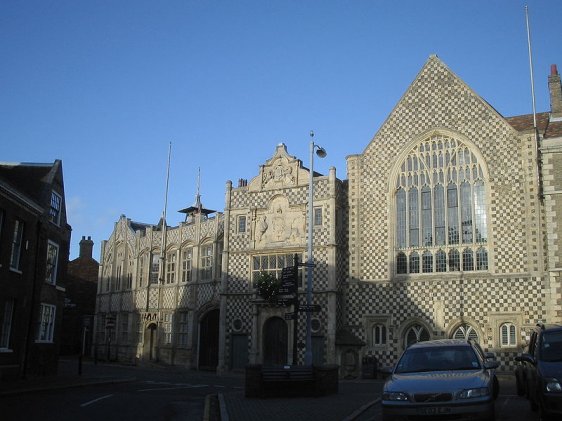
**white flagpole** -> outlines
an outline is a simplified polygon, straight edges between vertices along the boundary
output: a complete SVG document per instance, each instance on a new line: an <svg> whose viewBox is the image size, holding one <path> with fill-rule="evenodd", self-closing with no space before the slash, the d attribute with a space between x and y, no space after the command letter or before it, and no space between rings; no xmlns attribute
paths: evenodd
<svg viewBox="0 0 562 421"><path fill-rule="evenodd" d="M162 240L161 263L161 272L162 276L159 283L163 284L165 281L165 274L166 270L165 266L166 260L167 233L167 224L166 220L167 214L167 208L169 185L169 179L171 156L171 147L172 145L170 141L169 145L166 180L165 197L162 222L163 223L162 232Z"/></svg>

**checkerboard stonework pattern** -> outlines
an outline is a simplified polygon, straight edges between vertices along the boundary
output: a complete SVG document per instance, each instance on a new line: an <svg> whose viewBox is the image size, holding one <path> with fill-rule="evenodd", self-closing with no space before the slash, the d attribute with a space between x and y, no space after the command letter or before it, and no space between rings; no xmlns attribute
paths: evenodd
<svg viewBox="0 0 562 421"><path fill-rule="evenodd" d="M348 158L349 200L349 241L351 282L345 303L349 325L357 336L367 341L368 318L387 314L389 342L378 348L368 343L366 351L377 356L381 363L392 363L404 346L403 335L409 324L420 323L427 327L432 337L449 337L457 325L468 323L478 330L480 343L487 349L497 351L504 366L511 364L512 349L501 349L495 319L511 321L518 329L518 349L525 344L527 328L545 317L544 281L540 278L520 275L536 272L540 267L539 254L538 204L536 195L535 156L528 139L521 136L492 108L480 98L436 57L431 57L363 154ZM488 211L489 270L480 276L476 273L456 274L429 274L411 275L406 279L398 279L394 273L394 240L393 189L396 183L392 177L401 163L401 158L416 144L436 132L459 139L479 155L485 168Z"/></svg>

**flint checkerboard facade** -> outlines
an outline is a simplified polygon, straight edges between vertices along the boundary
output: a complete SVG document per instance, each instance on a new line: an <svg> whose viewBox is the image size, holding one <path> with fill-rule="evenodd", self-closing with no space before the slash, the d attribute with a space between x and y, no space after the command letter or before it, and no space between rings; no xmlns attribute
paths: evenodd
<svg viewBox="0 0 562 421"><path fill-rule="evenodd" d="M560 237L562 233L562 114L560 100L560 78L555 68L549 78L552 112L539 114L536 136L531 116L503 117L450 70L437 56L431 56L363 152L347 157L347 179L338 179L334 167L326 175L314 174L314 301L322 310L312 316L314 360L316 364L339 364L341 377L358 377L365 356L375 357L379 366L391 365L411 341L455 337L475 338L485 350L495 352L505 370L510 368L527 341L530 329L538 322L562 322ZM163 361L197 367L201 352L213 346L201 344L202 321L210 311L218 311L216 369L222 371L243 368L246 363L303 363L304 350L298 346L297 361L292 360L294 322L284 318L293 308L264 302L257 294L252 281L261 270L278 276L282 267L292 265L292 255L307 261L307 213L309 170L281 144L252 180L226 184L224 213L170 229L165 249L177 253L178 275L184 248L193 246L193 264L197 266L203 244L212 243L213 276L206 282L194 276L190 281L146 286L137 288L141 251L159 251L161 235L147 226L140 235L126 218L121 218L103 250L99 282L129 262L133 279L131 291L104 291L100 285L97 320L110 313L130 312L130 329L139 333L122 352L134 359L147 355L147 324L157 324L159 335L153 350ZM178 314L185 312L187 340L178 345ZM305 340L305 314L299 313L297 343ZM301 304L305 302L306 269L299 274ZM103 349L103 326L97 325ZM170 340L167 346L160 344L164 336Z"/></svg>

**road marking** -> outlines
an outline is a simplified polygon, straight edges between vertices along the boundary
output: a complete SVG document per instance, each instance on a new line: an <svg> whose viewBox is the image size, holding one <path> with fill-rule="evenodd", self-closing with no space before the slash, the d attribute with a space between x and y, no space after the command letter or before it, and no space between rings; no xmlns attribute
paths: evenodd
<svg viewBox="0 0 562 421"><path fill-rule="evenodd" d="M163 388L153 388L137 390L137 392L157 391L173 390L182 389L198 388L207 387L207 385L188 385L184 386L173 387Z"/></svg>
<svg viewBox="0 0 562 421"><path fill-rule="evenodd" d="M87 406L96 402L113 396L113 394L109 394L111 395L106 395L96 399L90 401L82 404L79 406L83 407Z"/></svg>

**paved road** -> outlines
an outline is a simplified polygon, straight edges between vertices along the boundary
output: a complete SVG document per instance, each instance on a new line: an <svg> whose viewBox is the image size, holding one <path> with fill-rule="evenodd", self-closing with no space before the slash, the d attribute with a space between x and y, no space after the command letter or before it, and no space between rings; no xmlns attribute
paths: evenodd
<svg viewBox="0 0 562 421"><path fill-rule="evenodd" d="M137 367L119 367L112 370L118 369L122 376L137 379L124 383L86 386L68 389L29 393L21 395L0 397L0 420L5 421L34 420L49 421L100 420L104 421L147 420L153 421L166 420L203 420L205 395L242 389L243 379L238 377L221 377L199 372L176 371L168 369L145 369Z"/></svg>

